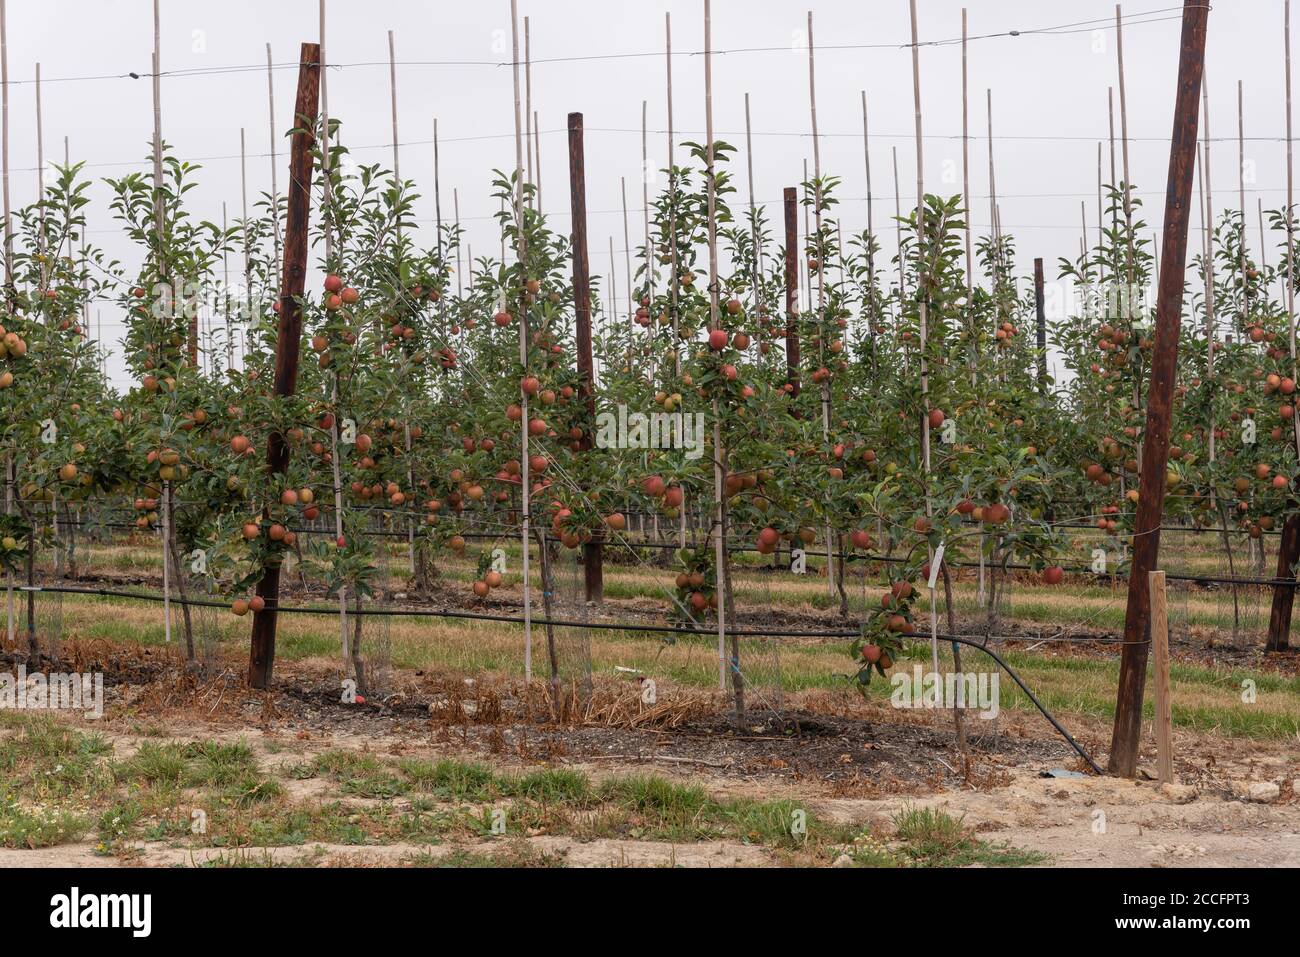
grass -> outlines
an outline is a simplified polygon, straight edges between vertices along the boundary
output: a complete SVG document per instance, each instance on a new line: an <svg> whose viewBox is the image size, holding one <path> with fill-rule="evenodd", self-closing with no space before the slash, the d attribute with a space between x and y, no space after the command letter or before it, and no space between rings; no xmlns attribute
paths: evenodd
<svg viewBox="0 0 1300 957"><path fill-rule="evenodd" d="M855 865L863 867L965 867L975 865L991 867L1016 867L1031 866L1048 862L1048 856L1038 852L1014 847L1002 842L987 842L977 838L962 820L935 809L907 806L893 817L894 833L891 841L883 842L869 834L858 835L849 854Z"/></svg>
<svg viewBox="0 0 1300 957"><path fill-rule="evenodd" d="M566 866L562 856L541 851L523 842L509 844L501 851L487 852L458 847L444 853L437 853L426 851L410 855L401 860L404 865L414 867L483 869L481 868L561 868Z"/></svg>

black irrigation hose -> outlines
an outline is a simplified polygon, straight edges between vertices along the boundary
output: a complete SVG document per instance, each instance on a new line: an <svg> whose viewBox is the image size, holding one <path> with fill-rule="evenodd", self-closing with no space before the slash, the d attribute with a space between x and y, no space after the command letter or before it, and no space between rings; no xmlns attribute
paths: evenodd
<svg viewBox="0 0 1300 957"><path fill-rule="evenodd" d="M1105 773L1042 703L1008 664L984 643L955 635L939 634L938 638L972 647L985 653L1006 672L1052 726L1089 765L1099 775ZM458 611L410 609L378 610L349 610L349 615L377 615L391 617L429 617L492 621L524 625L523 619L511 616ZM713 636L716 632L687 628L636 624L591 623L542 618L534 618L531 624L544 626ZM68 586L21 587L25 591L40 591L64 594L82 594L161 602L165 596L103 589L76 588ZM727 633L739 637L806 637L847 639L860 637L860 631L802 632L762 630L735 630ZM338 614L338 609L307 606L281 606L272 602L267 609L278 612L331 615ZM170 598L170 602L181 605L221 608L228 607L226 603L206 600ZM930 635L912 632L900 636L918 639L932 639Z"/></svg>
<svg viewBox="0 0 1300 957"><path fill-rule="evenodd" d="M1208 576L1169 572L1166 576L1170 581L1182 581L1203 585L1213 584L1300 588L1300 579ZM837 560L870 564L902 564L909 560L904 557L836 552L832 554ZM681 547L675 543L629 542L605 542L606 547L633 550L645 548L676 549ZM1075 575L1090 575L1103 580L1128 581L1125 574L1101 574L1093 572L1090 567L1064 566L1062 571ZM365 537L382 537L406 539L408 533L400 531L366 530L356 533ZM110 523L66 522L64 524L105 528L136 529L135 525ZM461 537L472 540L494 540L511 537L503 534L464 532ZM995 565L985 564L989 568L995 567L1005 571L1034 571L1031 566L1021 563L1007 563ZM295 527L291 530L298 534L335 536L334 530ZM979 562L963 561L946 561L947 566L955 568L980 568ZM730 553L753 553L759 550L753 546L735 545L727 547ZM558 538L547 537L547 541L560 542ZM820 557L823 553L815 552L813 557ZM779 566L760 565L759 568Z"/></svg>
<svg viewBox="0 0 1300 957"><path fill-rule="evenodd" d="M940 634L937 638L964 645L982 651L994 660L996 664L1006 672L1054 728L1089 765L1097 775L1104 775L1103 771L1092 758L1037 698L1024 682L1002 658L985 644L957 636ZM930 638L933 636L914 633L906 633L906 637L921 638Z"/></svg>

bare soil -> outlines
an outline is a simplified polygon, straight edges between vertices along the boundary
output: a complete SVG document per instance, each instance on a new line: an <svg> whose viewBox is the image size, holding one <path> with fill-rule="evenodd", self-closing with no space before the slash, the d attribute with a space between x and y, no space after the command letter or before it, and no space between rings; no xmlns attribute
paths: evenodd
<svg viewBox="0 0 1300 957"><path fill-rule="evenodd" d="M828 820L888 839L897 814L907 807L933 807L959 818L981 838L1045 853L1048 866L1300 866L1300 756L1291 742L1259 742L1177 731L1177 785L1091 776L1080 759L1037 715L1004 712L995 723L969 718L970 766L967 772L947 712L902 712L849 694L821 691L789 695L782 713L753 713L736 723L720 695L665 688L650 719L633 682L597 681L588 710L578 713L571 698L556 704L543 686L525 689L520 681L415 673L400 673L397 691L364 704L342 704L332 663L296 662L282 665L270 691L250 690L232 667L207 678L186 673L169 651L73 644L61 669L99 667L106 671L107 714L84 724L109 738L118 757L130 755L144 741L245 740L267 767L332 749L480 761L503 771L565 766L583 769L594 779L646 772L698 785L719 797L790 798ZM32 851L0 849L0 866L203 864L245 854L250 861L321 865L427 864L455 851L500 852L504 838L466 846L387 844L376 846L328 845L232 850L193 850L148 841L125 856L101 856L88 841ZM730 841L688 843L530 834L513 838L513 853L551 859L573 866L747 866L828 863L794 852ZM1099 722L1073 718L1070 730L1102 764L1109 730ZM294 797L352 801L326 780L288 781ZM1251 784L1278 784L1276 796L1247 798Z"/></svg>

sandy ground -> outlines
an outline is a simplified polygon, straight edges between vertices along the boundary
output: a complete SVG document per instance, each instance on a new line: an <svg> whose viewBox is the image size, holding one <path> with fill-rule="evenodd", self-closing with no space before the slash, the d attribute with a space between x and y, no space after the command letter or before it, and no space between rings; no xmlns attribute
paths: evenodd
<svg viewBox="0 0 1300 957"><path fill-rule="evenodd" d="M1178 764L1179 785L1101 777L1045 777L1041 774L1064 763L1051 758L1017 762L983 778L980 786L961 784L880 796L848 796L814 777L797 780L729 774L706 767L631 761L586 761L578 756L542 762L466 750L460 743L433 740L428 733L363 734L340 732L294 736L285 729L220 729L200 722L170 727L170 738L143 737L118 728L100 728L119 759L130 755L146 740L242 739L254 748L262 765L270 771L334 748L418 757L464 757L508 770L560 765L582 768L594 779L646 771L700 785L717 795L795 799L821 818L871 829L887 843L895 814L907 806L934 807L964 820L982 839L1047 853L1047 867L1300 867L1300 753L1288 743L1267 744L1185 737L1179 752L1196 756ZM0 849L0 867L85 866L190 866L235 860L323 866L380 866L433 861L456 850L493 854L507 849L555 856L567 866L621 867L626 866L734 867L816 863L798 853L726 841L672 844L653 841L603 839L584 841L562 836L522 835L454 845L396 844L365 846L314 844L274 848L189 850L158 842L136 843L132 854L121 857L96 855L94 840L37 850ZM363 806L368 800L337 795L327 781L280 779L294 800L342 800Z"/></svg>

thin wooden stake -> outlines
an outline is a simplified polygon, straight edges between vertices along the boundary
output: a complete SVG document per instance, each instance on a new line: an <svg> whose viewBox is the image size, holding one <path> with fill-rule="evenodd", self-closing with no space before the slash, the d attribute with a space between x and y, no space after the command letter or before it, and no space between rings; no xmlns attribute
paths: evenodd
<svg viewBox="0 0 1300 957"><path fill-rule="evenodd" d="M1168 613L1165 571L1156 570L1148 573L1151 602L1151 630L1154 664L1155 726L1157 744L1157 779L1161 783L1174 783Z"/></svg>

